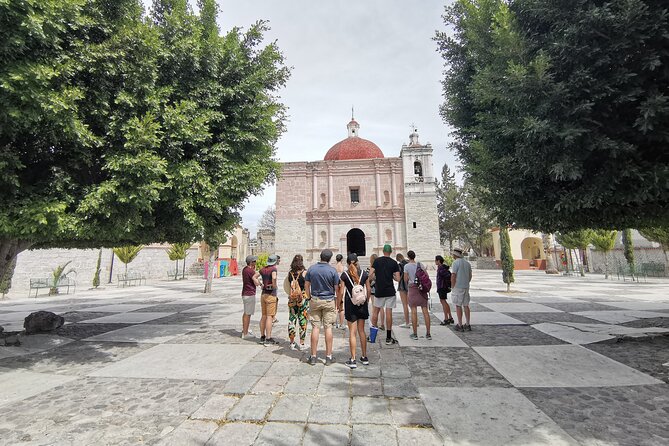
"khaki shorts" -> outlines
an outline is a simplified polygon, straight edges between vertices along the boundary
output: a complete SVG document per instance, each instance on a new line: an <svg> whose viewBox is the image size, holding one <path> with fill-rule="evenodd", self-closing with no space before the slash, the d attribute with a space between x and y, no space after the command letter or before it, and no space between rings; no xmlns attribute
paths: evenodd
<svg viewBox="0 0 669 446"><path fill-rule="evenodd" d="M261 299L261 310L262 316L275 316L277 312L278 301L278 297L274 296L270 294L262 294Z"/></svg>
<svg viewBox="0 0 669 446"><path fill-rule="evenodd" d="M394 309L396 305L396 296L384 297L380 297L376 296L373 300L373 306L377 308L379 308Z"/></svg>
<svg viewBox="0 0 669 446"><path fill-rule="evenodd" d="M453 288L451 294L451 298L453 303L457 306L469 306L470 302L470 296L468 288Z"/></svg>
<svg viewBox="0 0 669 446"><path fill-rule="evenodd" d="M312 298L310 302L310 307L309 314L310 320L313 326L318 326L322 323L323 327L330 327L334 325L336 321L336 317L335 300L323 300Z"/></svg>
<svg viewBox="0 0 669 446"><path fill-rule="evenodd" d="M242 296L243 306L244 310L243 311L245 315L253 315L255 312L256 301L256 297L255 295L251 295L249 296Z"/></svg>

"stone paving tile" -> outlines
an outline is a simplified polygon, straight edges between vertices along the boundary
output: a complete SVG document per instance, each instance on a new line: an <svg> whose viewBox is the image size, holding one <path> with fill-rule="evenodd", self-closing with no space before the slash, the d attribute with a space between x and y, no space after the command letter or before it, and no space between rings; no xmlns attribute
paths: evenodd
<svg viewBox="0 0 669 446"><path fill-rule="evenodd" d="M171 315L168 313L142 312L144 313L123 313L111 314L107 316L84 321L81 321L82 324L87 323L104 324L108 323L127 324L136 324L150 321L156 319L162 318Z"/></svg>
<svg viewBox="0 0 669 446"><path fill-rule="evenodd" d="M382 425L392 424L393 419L391 417L388 403L388 399L381 397L357 397L352 399L351 416L351 421L354 423L377 424L384 424Z"/></svg>
<svg viewBox="0 0 669 446"><path fill-rule="evenodd" d="M432 428L414 428L402 427L397 429L398 442L400 446L443 446L444 443L437 432Z"/></svg>
<svg viewBox="0 0 669 446"><path fill-rule="evenodd" d="M33 372L72 375L85 375L109 364L129 357L151 347L149 344L111 343L97 343L81 341L75 341L53 350L16 357L0 359L0 366L18 370L28 370Z"/></svg>
<svg viewBox="0 0 669 446"><path fill-rule="evenodd" d="M475 320L472 318L472 332L460 332L452 331L470 347L479 346L490 346L555 345L564 344L566 342L542 332L530 326L477 325Z"/></svg>
<svg viewBox="0 0 669 446"><path fill-rule="evenodd" d="M248 362L236 373L244 375L263 376L269 369L273 363L266 361L254 361L256 360Z"/></svg>
<svg viewBox="0 0 669 446"><path fill-rule="evenodd" d="M219 428L212 436L205 445L206 446L234 445L235 446L253 446L262 428L260 424L241 422L236 422L234 423L227 423Z"/></svg>
<svg viewBox="0 0 669 446"><path fill-rule="evenodd" d="M16 371L8 369L0 369L0 407L16 404L25 399L39 394L48 390L65 384L76 379L76 377L24 371Z"/></svg>
<svg viewBox="0 0 669 446"><path fill-rule="evenodd" d="M615 308L608 305L603 304L595 302L564 302L556 303L552 302L548 302L543 305L566 312L596 311L614 310Z"/></svg>
<svg viewBox="0 0 669 446"><path fill-rule="evenodd" d="M666 313L653 312L649 311L623 310L609 310L605 311L590 311L576 312L575 314L597 320L601 322L615 324L621 324L639 319L665 317Z"/></svg>
<svg viewBox="0 0 669 446"><path fill-rule="evenodd" d="M224 420L230 410L239 400L239 398L225 395L215 395L210 398L198 409L190 417L194 419L215 420Z"/></svg>
<svg viewBox="0 0 669 446"><path fill-rule="evenodd" d="M531 401L566 431L583 444L590 444L655 446L669 444L669 424L667 420L669 412L669 387L665 384L648 386L560 388L525 388L519 390Z"/></svg>
<svg viewBox="0 0 669 446"><path fill-rule="evenodd" d="M217 423L209 421L193 420L186 420L158 443L158 446L199 446L204 445L207 441L219 427Z"/></svg>
<svg viewBox="0 0 669 446"><path fill-rule="evenodd" d="M560 311L544 305L535 303L515 303L488 303L482 304L485 306L496 312L509 313L527 313L531 312L535 313L539 312L544 313L556 312Z"/></svg>
<svg viewBox="0 0 669 446"><path fill-rule="evenodd" d="M605 356L663 381L669 384L669 367L663 364L669 363L669 337L664 336L647 339L637 340L627 340L616 343L588 344L587 348Z"/></svg>
<svg viewBox="0 0 669 446"><path fill-rule="evenodd" d="M306 422L314 399L314 397L303 395L283 395L278 400L274 406L268 418L271 421L279 421Z"/></svg>
<svg viewBox="0 0 669 446"><path fill-rule="evenodd" d="M60 313L60 314L65 320L66 323L76 323L84 320L88 320L107 316L110 314L107 312L85 311L68 311L70 312Z"/></svg>
<svg viewBox="0 0 669 446"><path fill-rule="evenodd" d="M270 374L261 377L260 378L250 392L257 393L278 393L282 392L289 378L288 376L274 376Z"/></svg>
<svg viewBox="0 0 669 446"><path fill-rule="evenodd" d="M350 397L344 397L334 396L322 397L318 396L314 401L310 410L308 421L309 423L330 424L345 424L349 423L350 415Z"/></svg>
<svg viewBox="0 0 669 446"><path fill-rule="evenodd" d="M504 313L529 325L546 322L564 322L587 323L599 323L597 320L566 312L561 313Z"/></svg>
<svg viewBox="0 0 669 446"><path fill-rule="evenodd" d="M71 324L67 324L52 332L56 335L77 340L83 339L127 327L132 326L132 324L107 324L79 323L73 323Z"/></svg>
<svg viewBox="0 0 669 446"><path fill-rule="evenodd" d="M249 394L242 397L239 401L227 414L227 419L233 421L260 421L264 420L277 397L271 394L264 393L264 394L253 395Z"/></svg>
<svg viewBox="0 0 669 446"><path fill-rule="evenodd" d="M222 391L227 394L240 395L246 394L256 383L261 377L257 375L245 375L237 373L231 379L227 381Z"/></svg>
<svg viewBox="0 0 669 446"><path fill-rule="evenodd" d="M510 297L502 295L486 295L478 294L476 290L470 290L471 298L472 302L484 304L489 303L526 303L528 302L516 297Z"/></svg>
<svg viewBox="0 0 669 446"><path fill-rule="evenodd" d="M432 424L431 419L421 399L412 399L406 398L404 399L395 399L389 400L389 404L392 417L396 426L431 426Z"/></svg>
<svg viewBox="0 0 669 446"><path fill-rule="evenodd" d="M135 310L129 312L158 312L173 313L177 313L200 306L197 304L185 304L163 303L157 303L156 301L155 305L149 306Z"/></svg>
<svg viewBox="0 0 669 446"><path fill-rule="evenodd" d="M306 430L303 443L304 446L318 445L321 446L339 446L349 444L351 429L348 425L332 425L308 424Z"/></svg>
<svg viewBox="0 0 669 446"><path fill-rule="evenodd" d="M151 320L149 323L152 324L193 324L202 325L206 324L209 319L209 315L205 313L185 313L176 313L169 316Z"/></svg>
<svg viewBox="0 0 669 446"><path fill-rule="evenodd" d="M307 395L315 395L319 386L321 377L319 373L319 375L310 374L312 375L294 375L289 378L284 388L284 394Z"/></svg>
<svg viewBox="0 0 669 446"><path fill-rule="evenodd" d="M664 328L669 328L669 315L666 317L661 317L641 319L624 323L620 325L629 327L640 328L657 327Z"/></svg>
<svg viewBox="0 0 669 446"><path fill-rule="evenodd" d="M350 377L346 376L340 376L336 375L334 376L323 376L320 381L317 391L318 396L327 396L348 397L350 394Z"/></svg>
<svg viewBox="0 0 669 446"><path fill-rule="evenodd" d="M264 425L253 446L292 446L301 444L303 438L305 433L306 425L302 424L274 422L269 422Z"/></svg>
<svg viewBox="0 0 669 446"><path fill-rule="evenodd" d="M494 368L479 355L471 349L450 348L408 348L403 349L406 362L411 369L413 382L420 387L454 387L458 386L475 387L511 387L510 383Z"/></svg>
<svg viewBox="0 0 669 446"><path fill-rule="evenodd" d="M379 378L360 378L354 377L351 382L351 388L352 396L383 396L383 381Z"/></svg>
<svg viewBox="0 0 669 446"><path fill-rule="evenodd" d="M510 382L517 387L579 387L602 386L617 386L655 384L662 382L648 375L577 345L559 345L545 346L474 347L474 350L479 354Z"/></svg>
<svg viewBox="0 0 669 446"><path fill-rule="evenodd" d="M419 397L418 390L411 379L404 379L386 378L382 380L383 382L383 392L386 397L391 398L414 398Z"/></svg>
<svg viewBox="0 0 669 446"><path fill-rule="evenodd" d="M576 441L556 423L539 409L516 389L502 388L448 388L421 388L420 391L435 428L444 437L444 444L489 444L544 445L548 446L561 445L577 445Z"/></svg>
<svg viewBox="0 0 669 446"><path fill-rule="evenodd" d="M388 426L369 424L363 424L355 423L352 427L351 439L350 446L367 446L371 444L389 446L398 445L397 433L395 428Z"/></svg>
<svg viewBox="0 0 669 446"><path fill-rule="evenodd" d="M155 344L164 343L190 330L195 330L199 326L181 324L177 325L157 324L139 324L121 328L120 329L83 339L87 341L126 342L135 343L150 343Z"/></svg>

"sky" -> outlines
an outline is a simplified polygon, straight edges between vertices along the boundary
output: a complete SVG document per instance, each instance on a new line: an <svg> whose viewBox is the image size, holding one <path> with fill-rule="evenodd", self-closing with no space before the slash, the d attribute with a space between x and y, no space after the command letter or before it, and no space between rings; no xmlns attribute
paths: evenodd
<svg viewBox="0 0 669 446"><path fill-rule="evenodd" d="M403 143L407 143L411 125L415 123L422 143L430 142L433 146L435 173L440 172L445 162L453 169L457 168L454 155L447 148L450 130L439 116L439 107L442 101L443 62L432 39L436 30L445 28L441 16L444 10L445 0L423 0L416 2L393 0L333 0L325 1L303 0L219 0L219 25L224 33L234 27L247 28L258 20L267 20L271 29L266 35L266 42L276 41L292 71L291 77L280 94L282 101L288 108L287 130L277 143L277 157L281 162L322 160L329 147L348 136L346 126L351 117L351 107L355 109L355 118L360 124L360 136L377 144L386 156L398 156ZM242 213L242 224L255 236L257 222L262 214L275 200L275 187L268 187L263 194L249 200Z"/></svg>

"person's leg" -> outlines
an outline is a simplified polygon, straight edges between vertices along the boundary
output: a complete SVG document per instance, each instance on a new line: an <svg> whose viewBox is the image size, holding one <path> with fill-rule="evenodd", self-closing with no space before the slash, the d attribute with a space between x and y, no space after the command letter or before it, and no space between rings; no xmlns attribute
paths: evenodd
<svg viewBox="0 0 669 446"><path fill-rule="evenodd" d="M251 315L243 314L242 319L242 324L243 328L242 329L242 334L247 336L248 332L251 319Z"/></svg>
<svg viewBox="0 0 669 446"><path fill-rule="evenodd" d="M471 306L468 305L464 306L464 310L466 322L466 324L470 325L470 307Z"/></svg>
<svg viewBox="0 0 669 446"><path fill-rule="evenodd" d="M418 321L417 314L417 309L415 306L411 306L411 318L412 330L414 335L417 335L417 325Z"/></svg>
<svg viewBox="0 0 669 446"><path fill-rule="evenodd" d="M331 357L333 350L333 327L336 321L337 315L334 302L327 302L325 310L324 308L323 322L325 333L326 353L326 357Z"/></svg>
<svg viewBox="0 0 669 446"><path fill-rule="evenodd" d="M320 327L317 323L313 323L312 325L311 340L311 356L317 356L317 350L320 328Z"/></svg>
<svg viewBox="0 0 669 446"><path fill-rule="evenodd" d="M456 311L458 323L459 326L462 327L462 306L458 305L456 305Z"/></svg>
<svg viewBox="0 0 669 446"><path fill-rule="evenodd" d="M444 317L444 322L448 321L450 312L450 308L446 300L444 299L440 299L440 301L442 306Z"/></svg>
<svg viewBox="0 0 669 446"><path fill-rule="evenodd" d="M295 330L297 323L297 313L298 309L295 305L289 308L289 315L288 330L289 338L291 345L294 343L295 337Z"/></svg>
<svg viewBox="0 0 669 446"><path fill-rule="evenodd" d="M378 317L379 321L377 322L380 324L375 326L379 327L385 327L387 330L387 320L385 321L383 308L382 306L379 310Z"/></svg>
<svg viewBox="0 0 669 446"><path fill-rule="evenodd" d="M408 293L405 291L400 291L400 297L402 302L403 308L404 313L405 323L408 327L409 323L409 312L408 297Z"/></svg>
<svg viewBox="0 0 669 446"><path fill-rule="evenodd" d="M386 308L385 311L386 318L385 323L386 323L385 327L388 334L388 338L390 338L390 334L392 331L392 320L393 322L392 315L392 308Z"/></svg>
<svg viewBox="0 0 669 446"><path fill-rule="evenodd" d="M355 360L356 356L356 350L357 342L356 338L357 334L355 329L357 322L346 321L348 325L349 331L349 343L350 355L351 359ZM361 340L362 343L362 337Z"/></svg>
<svg viewBox="0 0 669 446"><path fill-rule="evenodd" d="M422 312L424 317L426 329L426 335L430 335L431 333L431 324L429 312L427 306L422 306Z"/></svg>
<svg viewBox="0 0 669 446"><path fill-rule="evenodd" d="M329 325L324 328L325 332L326 354L326 356L332 356L333 348L333 325Z"/></svg>
<svg viewBox="0 0 669 446"><path fill-rule="evenodd" d="M378 327L378 324L377 326L379 312L381 309L375 306L373 306L372 311L372 316L371 325L375 327Z"/></svg>
<svg viewBox="0 0 669 446"><path fill-rule="evenodd" d="M267 306L266 295L262 295L261 298L261 309L260 328L260 332L261 338L267 337L265 335L265 331L267 312Z"/></svg>
<svg viewBox="0 0 669 446"><path fill-rule="evenodd" d="M300 342L303 347L304 345L307 331L308 313L308 307L305 300L305 302L299 311L298 318L299 316L300 332Z"/></svg>
<svg viewBox="0 0 669 446"><path fill-rule="evenodd" d="M357 323L358 336L360 340L361 348L361 353L362 357L367 357L367 343L365 331L365 320L358 320ZM348 327L353 331L354 331L354 327Z"/></svg>

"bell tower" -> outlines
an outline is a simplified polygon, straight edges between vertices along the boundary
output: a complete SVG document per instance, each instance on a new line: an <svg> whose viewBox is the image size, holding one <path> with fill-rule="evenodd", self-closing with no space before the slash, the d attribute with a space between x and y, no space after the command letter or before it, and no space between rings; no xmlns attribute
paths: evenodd
<svg viewBox="0 0 669 446"><path fill-rule="evenodd" d="M404 192L407 244L407 249L415 251L418 259L427 265L433 265L434 256L443 254L441 247L437 209L436 180L434 173L432 157L433 150L431 144L420 144L418 130L412 125L408 144L403 145L400 154L402 160L404 184Z"/></svg>

